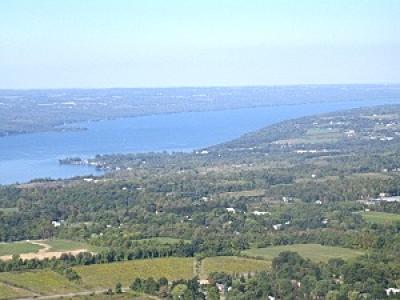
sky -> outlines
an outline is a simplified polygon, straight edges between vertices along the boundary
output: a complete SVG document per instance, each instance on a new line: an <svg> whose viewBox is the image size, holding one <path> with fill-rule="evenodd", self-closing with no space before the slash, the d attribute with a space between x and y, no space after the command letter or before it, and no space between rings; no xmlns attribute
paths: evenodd
<svg viewBox="0 0 400 300"><path fill-rule="evenodd" d="M394 0L174 0L0 0L0 89L39 88L85 88L140 87L221 86L366 83L400 83L400 0Z"/></svg>

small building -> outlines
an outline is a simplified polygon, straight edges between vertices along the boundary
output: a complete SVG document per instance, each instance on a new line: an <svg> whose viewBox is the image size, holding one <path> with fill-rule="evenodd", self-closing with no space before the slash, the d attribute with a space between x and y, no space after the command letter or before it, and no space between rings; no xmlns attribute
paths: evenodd
<svg viewBox="0 0 400 300"><path fill-rule="evenodd" d="M400 288L387 288L389 289L385 289L386 295L388 296L395 295L400 293Z"/></svg>
<svg viewBox="0 0 400 300"><path fill-rule="evenodd" d="M262 211L254 211L251 213L257 216L268 215L270 215L270 212Z"/></svg>
<svg viewBox="0 0 400 300"><path fill-rule="evenodd" d="M209 285L210 283L208 279L200 279L199 282L200 285Z"/></svg>
<svg viewBox="0 0 400 300"><path fill-rule="evenodd" d="M55 220L50 223L56 228L61 226L61 221L57 221Z"/></svg>
<svg viewBox="0 0 400 300"><path fill-rule="evenodd" d="M225 209L228 211L226 212L231 213L236 213L236 209L231 207L229 207Z"/></svg>
<svg viewBox="0 0 400 300"><path fill-rule="evenodd" d="M216 286L219 292L221 293L225 293L225 286L224 284L216 283Z"/></svg>
<svg viewBox="0 0 400 300"><path fill-rule="evenodd" d="M282 228L282 224L274 224L273 227L274 230L280 230Z"/></svg>

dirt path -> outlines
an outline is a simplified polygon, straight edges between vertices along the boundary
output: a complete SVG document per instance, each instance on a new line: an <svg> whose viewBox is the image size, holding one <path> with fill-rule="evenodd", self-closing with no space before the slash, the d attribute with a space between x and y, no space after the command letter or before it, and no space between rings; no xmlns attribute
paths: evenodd
<svg viewBox="0 0 400 300"><path fill-rule="evenodd" d="M20 254L20 258L23 259L39 259L39 260L47 258L51 259L53 257L59 258L63 253L67 253L69 254L76 255L82 252L88 252L88 250L86 249L78 249L70 251L51 251L51 246L46 243L45 241L39 241L26 241L29 243L43 247L37 252L35 252ZM10 260L12 259L12 255L3 255L5 256L0 256L0 260Z"/></svg>
<svg viewBox="0 0 400 300"><path fill-rule="evenodd" d="M79 296L86 296L106 293L108 289L103 289L101 290L94 290L90 291L78 292L63 294L44 296L35 296L19 298L13 299L16 300L48 300L55 299L72 297ZM150 295L146 295L146 297L156 300L160 300L160 298L155 296ZM126 288L122 288L122 292L124 293L128 291L130 289Z"/></svg>
<svg viewBox="0 0 400 300"><path fill-rule="evenodd" d="M17 291L15 292L20 292L22 294L28 294L32 295L29 297L35 297L39 296L39 294L29 289L20 287L13 284L9 282L4 281L0 281L1 284L11 289Z"/></svg>

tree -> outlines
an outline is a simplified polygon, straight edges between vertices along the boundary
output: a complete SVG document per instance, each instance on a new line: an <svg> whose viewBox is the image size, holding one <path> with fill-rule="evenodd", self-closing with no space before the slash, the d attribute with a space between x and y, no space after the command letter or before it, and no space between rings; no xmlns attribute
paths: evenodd
<svg viewBox="0 0 400 300"><path fill-rule="evenodd" d="M122 285L119 281L116 285L115 290L116 294L121 294L122 292Z"/></svg>

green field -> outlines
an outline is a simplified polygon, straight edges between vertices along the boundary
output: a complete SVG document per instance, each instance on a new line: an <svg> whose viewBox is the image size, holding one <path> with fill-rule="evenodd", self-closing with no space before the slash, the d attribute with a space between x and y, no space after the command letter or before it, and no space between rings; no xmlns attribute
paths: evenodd
<svg viewBox="0 0 400 300"><path fill-rule="evenodd" d="M34 293L30 292L26 290L19 289L5 284L0 282L0 300L12 299L22 297L34 296Z"/></svg>
<svg viewBox="0 0 400 300"><path fill-rule="evenodd" d="M59 294L73 292L81 291L83 290L79 285L72 283L65 278L61 275L49 270L40 270L42 271L20 272L4 273L0 273L0 282L7 283L14 286L26 289L33 292L43 295Z"/></svg>
<svg viewBox="0 0 400 300"><path fill-rule="evenodd" d="M84 266L80 266L73 268L81 276L83 286L90 288L105 288L114 287L117 282L121 282L123 286L129 286L134 279L139 277L144 278L152 277L155 278L165 277L170 280L185 279L193 278L194 260L191 258L157 258L159 259L129 261L107 264Z"/></svg>
<svg viewBox="0 0 400 300"><path fill-rule="evenodd" d="M51 247L50 251L58 252L79 250L81 249L85 249L91 252L101 252L103 249L100 247L93 246L87 243L83 242L75 241L71 240L51 239L52 240L47 240L43 242L45 243Z"/></svg>
<svg viewBox="0 0 400 300"><path fill-rule="evenodd" d="M364 254L363 251L339 247L324 246L317 244L296 244L294 245L276 246L272 247L262 248L256 248L243 251L242 254L251 257L261 257L270 261L284 251L291 251L299 253L302 257L308 258L316 262L327 262L329 259L334 258L351 259Z"/></svg>
<svg viewBox="0 0 400 300"><path fill-rule="evenodd" d="M271 265L271 261L252 259L239 257L229 256L223 256L219 257L209 257L205 258L202 262L201 271L201 277L206 278L208 274L215 272L222 272L230 274L239 273L246 273L260 271L268 269Z"/></svg>
<svg viewBox="0 0 400 300"><path fill-rule="evenodd" d="M396 214L381 212L363 212L362 215L366 221L370 223L383 224L391 224L395 222L400 222L400 214Z"/></svg>
<svg viewBox="0 0 400 300"><path fill-rule="evenodd" d="M17 255L25 253L35 253L42 248L41 246L29 243L30 242L15 242L13 243L0 243L0 256L7 255Z"/></svg>

